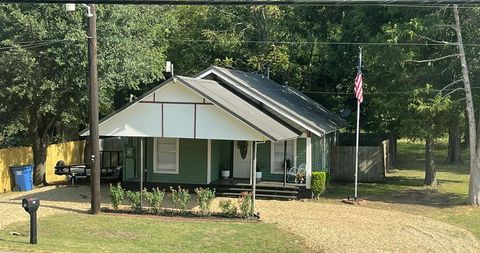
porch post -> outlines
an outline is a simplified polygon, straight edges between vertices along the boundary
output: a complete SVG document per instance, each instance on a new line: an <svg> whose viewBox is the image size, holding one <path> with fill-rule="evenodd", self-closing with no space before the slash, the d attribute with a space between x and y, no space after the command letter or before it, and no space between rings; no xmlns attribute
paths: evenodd
<svg viewBox="0 0 480 253"><path fill-rule="evenodd" d="M287 180L287 157L286 159L287 155L287 141L284 141L284 187L286 186Z"/></svg>
<svg viewBox="0 0 480 253"><path fill-rule="evenodd" d="M252 147L253 156L252 163L252 173L251 178L253 179L252 182L252 213L255 212L255 207L256 189L256 173L257 155L257 143L258 142L254 141Z"/></svg>
<svg viewBox="0 0 480 253"><path fill-rule="evenodd" d="M207 183L208 185L211 181L211 139L208 139L207 142Z"/></svg>
<svg viewBox="0 0 480 253"><path fill-rule="evenodd" d="M309 189L311 188L311 183L312 165L312 147L311 138L309 135L306 139L306 168L305 166L306 174L306 188Z"/></svg>
<svg viewBox="0 0 480 253"><path fill-rule="evenodd" d="M142 207L143 199L143 191L144 169L144 139L142 136L140 139L140 207Z"/></svg>

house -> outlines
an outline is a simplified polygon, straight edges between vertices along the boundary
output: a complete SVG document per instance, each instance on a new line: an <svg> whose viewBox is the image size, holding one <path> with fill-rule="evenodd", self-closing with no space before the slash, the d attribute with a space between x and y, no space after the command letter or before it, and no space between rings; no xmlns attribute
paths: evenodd
<svg viewBox="0 0 480 253"><path fill-rule="evenodd" d="M194 77L174 76L100 121L99 129L101 137L122 137L125 144L123 178L123 185L138 189L140 183L146 187L160 186L164 187L180 185L191 188L199 186L216 188L218 192L227 195L234 195L245 189L250 189L257 171L263 172L261 182L257 184L258 195L296 197L299 191L310 189L311 171L328 170L330 161L330 151L334 141L336 131L345 126L345 121L319 104L293 88L280 85L265 76L212 66ZM295 174L291 175L291 167L302 168L306 178L295 183ZM224 174L229 180L221 178L222 169ZM88 131L84 130L82 136L88 135Z"/></svg>

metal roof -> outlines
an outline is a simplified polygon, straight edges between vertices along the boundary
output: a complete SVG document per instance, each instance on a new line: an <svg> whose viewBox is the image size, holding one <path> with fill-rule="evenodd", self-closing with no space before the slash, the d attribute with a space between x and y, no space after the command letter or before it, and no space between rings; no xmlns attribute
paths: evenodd
<svg viewBox="0 0 480 253"><path fill-rule="evenodd" d="M196 92L221 108L263 134L273 141L283 140L297 138L299 135L271 117L225 88L215 81L180 76L176 76L177 80Z"/></svg>
<svg viewBox="0 0 480 253"><path fill-rule="evenodd" d="M293 122L320 136L329 132L331 132L346 126L346 121L307 96L295 89L290 87L283 86L262 75L250 73L213 66L198 75L198 77L205 77L212 72L215 75L221 80L228 83L232 87L263 104L284 117Z"/></svg>

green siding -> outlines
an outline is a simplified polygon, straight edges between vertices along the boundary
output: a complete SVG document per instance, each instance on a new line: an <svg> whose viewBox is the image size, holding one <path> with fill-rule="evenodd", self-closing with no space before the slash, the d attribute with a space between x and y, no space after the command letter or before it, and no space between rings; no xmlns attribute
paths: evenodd
<svg viewBox="0 0 480 253"><path fill-rule="evenodd" d="M128 181L139 181L139 177L140 159L139 161L140 153L140 138L129 137L125 137L125 142L124 151L124 159L123 180ZM134 149L134 157L132 158L127 158L126 155L126 147L130 147ZM133 174L133 178L129 177Z"/></svg>
<svg viewBox="0 0 480 253"><path fill-rule="evenodd" d="M272 143L269 141L265 142L267 143L257 145L258 148L257 153L257 165L260 165L262 169L261 168L262 176L262 180L273 181L283 181L284 175L282 174L274 174L270 173L271 169L271 147Z"/></svg>
<svg viewBox="0 0 480 253"><path fill-rule="evenodd" d="M312 171L329 171L331 163L331 150L333 149L334 141L334 133L330 133L321 137L316 136L312 136Z"/></svg>
<svg viewBox="0 0 480 253"><path fill-rule="evenodd" d="M221 140L212 140L211 143L211 179L212 181L220 179L221 174L221 170L226 169L232 170L233 164L233 141Z"/></svg>
<svg viewBox="0 0 480 253"><path fill-rule="evenodd" d="M297 141L297 166L298 166L303 163L306 163L306 139L304 138L298 138Z"/></svg>
<svg viewBox="0 0 480 253"><path fill-rule="evenodd" d="M258 147L257 160L259 161L256 163L262 167L262 179L269 181L284 181L284 174L271 174L271 147L272 143L269 141L264 144L259 144ZM297 138L297 166L301 164L306 162L306 138Z"/></svg>
<svg viewBox="0 0 480 253"><path fill-rule="evenodd" d="M207 176L207 140L180 139L179 144L179 174L162 174L153 172L153 138L148 138L147 143L147 161L146 165L147 169L147 176L146 181L149 182L164 183L197 184L206 184Z"/></svg>
<svg viewBox="0 0 480 253"><path fill-rule="evenodd" d="M154 138L145 138L145 164L147 171L146 182L164 183L197 184L206 184L207 176L207 140L180 139L179 145L179 174L165 174L153 173L153 142ZM233 167L233 141L223 140L211 140L211 153L212 151L211 164L211 181L218 180L220 177L222 169L227 168L231 170ZM326 162L323 161L323 139L317 136L312 136L312 171L318 171L327 169L330 162L330 152L333 141L333 135L327 135L326 143L327 147ZM262 144L258 144L257 157L257 163L261 168L263 180L274 181L283 181L284 174L270 174L271 166L271 141ZM139 181L140 155L140 138L135 138L131 137L126 139L125 147L129 146L134 148L136 156L133 164L125 162L123 179L127 181ZM297 166L306 162L306 138L299 138L297 141ZM127 179L125 175L133 170L136 179Z"/></svg>

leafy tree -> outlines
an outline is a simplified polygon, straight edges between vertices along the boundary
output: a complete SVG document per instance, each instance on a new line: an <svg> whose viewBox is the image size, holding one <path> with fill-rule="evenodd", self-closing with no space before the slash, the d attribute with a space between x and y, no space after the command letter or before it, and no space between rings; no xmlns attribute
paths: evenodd
<svg viewBox="0 0 480 253"><path fill-rule="evenodd" d="M410 116L404 120L402 125L403 131L408 137L414 140L417 139L425 139L425 176L424 185L434 186L437 185L436 168L434 158L434 145L437 138L444 136L447 128L446 125L446 117L451 107L451 101L449 97L444 97L431 91L431 85L427 85L425 89L417 89L409 101L408 111Z"/></svg>
<svg viewBox="0 0 480 253"><path fill-rule="evenodd" d="M55 135L53 129L57 124L84 125L87 117L87 92L86 79L87 65L86 34L84 26L85 16L81 11L74 13L67 13L63 5L37 4L1 4L0 9L0 41L3 46L0 56L0 114L0 126L4 129L15 128L9 132L27 132L33 147L35 169L34 184L40 184L44 181L47 146ZM118 89L139 89L139 83L152 82L163 77L161 71L163 67L165 44L156 39L169 30L165 26L167 14L161 18L158 14L163 8L155 7L109 6L105 5L98 8L98 62L101 112L105 113L111 110L113 93Z"/></svg>

